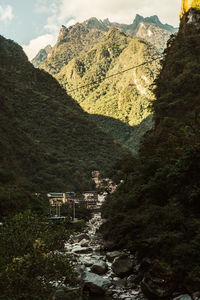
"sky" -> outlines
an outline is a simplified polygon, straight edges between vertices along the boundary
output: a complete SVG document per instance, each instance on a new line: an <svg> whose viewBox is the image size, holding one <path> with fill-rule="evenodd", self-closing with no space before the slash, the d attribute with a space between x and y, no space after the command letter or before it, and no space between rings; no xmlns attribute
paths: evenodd
<svg viewBox="0 0 200 300"><path fill-rule="evenodd" d="M96 17L99 19L103 20L107 18L112 21L128 24L132 23L137 13L145 17L156 15L160 18L161 22L170 24L178 28L179 20L179 16L181 4L181 0L0 0L0 35L13 40L22 46L30 60L37 54L39 50L49 44L54 45L62 25L68 26L73 25L78 22L81 22L91 17Z"/></svg>

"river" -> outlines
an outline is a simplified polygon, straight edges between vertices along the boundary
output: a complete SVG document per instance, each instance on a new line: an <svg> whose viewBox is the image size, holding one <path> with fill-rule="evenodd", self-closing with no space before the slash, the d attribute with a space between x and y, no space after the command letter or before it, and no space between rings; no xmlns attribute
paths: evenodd
<svg viewBox="0 0 200 300"><path fill-rule="evenodd" d="M133 256L126 250L106 252L103 246L103 241L98 231L103 221L99 212L98 214L94 214L93 218L88 222L86 231L72 236L66 244L67 252L73 255L74 259L74 263L77 268L79 273L82 274L82 279L84 283L85 289L90 291L91 293L89 300L110 300L114 299L135 300L146 299L141 292L140 288L133 284L131 274L133 266ZM120 257L123 257L121 267L119 263L118 269L114 270L113 264L116 260L120 261ZM123 272L128 273L123 276Z"/></svg>

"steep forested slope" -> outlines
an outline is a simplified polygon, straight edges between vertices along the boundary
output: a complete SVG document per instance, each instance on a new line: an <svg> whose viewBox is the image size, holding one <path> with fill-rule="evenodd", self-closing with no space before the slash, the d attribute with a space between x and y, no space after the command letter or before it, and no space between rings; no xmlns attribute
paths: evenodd
<svg viewBox="0 0 200 300"><path fill-rule="evenodd" d="M1 148L0 167L14 172L19 182L24 180L25 176L30 181L35 184L38 190L48 190L63 191L77 189L79 190L87 188L90 174L93 169L105 169L112 165L115 160L128 153L128 151L123 149L93 123L74 100L68 96L55 79L43 71L34 68L18 45L11 41L0 37L0 64L1 118Z"/></svg>
<svg viewBox="0 0 200 300"><path fill-rule="evenodd" d="M152 119L148 110L149 100L153 99L151 91L151 85L157 74L159 63L155 61L143 67L129 71L105 81L105 77L152 59L160 53L165 47L170 34L176 31L174 27L166 24L162 24L156 15L148 18L137 15L132 24L128 25L111 22L107 19L103 21L92 18L82 23L78 23L68 28L62 26L57 42L48 58L40 67L53 75L82 107L85 110L91 114L91 118L101 127L113 136L117 140L126 145L133 151L138 150L139 145L141 138L153 125ZM97 83L92 86L86 86L86 88L75 91L77 87L89 84L92 80Z"/></svg>
<svg viewBox="0 0 200 300"><path fill-rule="evenodd" d="M161 260L151 264L146 278L152 277L144 283L145 289L148 289L148 285L155 284L154 291L159 283L155 278L160 277L164 279L163 284L169 293L181 286L191 292L199 290L200 282L200 261L199 257L200 237L200 206L199 202L200 192L200 137L199 133L200 123L200 10L191 9L183 16L177 37L172 38L165 53L161 74L156 81L157 87L155 92L157 100L153 102L153 111L155 115L155 128L144 140L138 159L122 162L121 167L117 166L118 171L114 174L116 179L124 178L125 182L114 195L109 198L105 204L103 211L108 220L103 229L105 238L113 240L116 245L125 246L138 253L140 257L147 257ZM171 281L169 286L169 276Z"/></svg>
<svg viewBox="0 0 200 300"><path fill-rule="evenodd" d="M137 149L138 142L146 130L141 130L141 134L136 135L136 126L150 115L148 108L149 104L153 97L150 87L158 73L159 65L158 61L154 61L137 69L133 69L108 79L105 78L131 67L139 65L147 61L150 61L160 55L156 49L146 42L137 38L131 38L118 29L112 28L100 42L94 46L91 51L70 61L56 76L58 80L66 89L79 103L85 111L89 112L97 124L113 134L114 137L129 146L133 149ZM152 123L148 122L147 130L151 128ZM118 119L125 125L120 127L120 122L116 123ZM96 82L90 86L91 81ZM80 89L78 87L86 85ZM125 127L128 129L124 132Z"/></svg>

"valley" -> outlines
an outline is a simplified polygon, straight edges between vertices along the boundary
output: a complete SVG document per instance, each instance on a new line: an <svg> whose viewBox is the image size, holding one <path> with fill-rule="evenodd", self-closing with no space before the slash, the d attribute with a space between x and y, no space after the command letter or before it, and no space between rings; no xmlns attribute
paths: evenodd
<svg viewBox="0 0 200 300"><path fill-rule="evenodd" d="M25 3L31 8L31 12L19 2L0 6L0 26L5 36L0 35L0 239L0 299L17 300L200 300L200 292L200 139L200 0L182 0L179 29L160 20L175 20L174 12L179 13L174 1L170 0L167 8L163 3L124 0L113 3L102 0L100 4L107 14L91 0L86 0L90 5L83 6L78 0L36 1ZM31 35L22 47L11 39L15 30L17 38ZM99 12L96 17L88 17L93 6ZM155 9L161 14L161 19L153 13ZM39 44L41 50L32 58ZM144 17L139 14L144 10ZM133 11L136 17L132 18Z"/></svg>

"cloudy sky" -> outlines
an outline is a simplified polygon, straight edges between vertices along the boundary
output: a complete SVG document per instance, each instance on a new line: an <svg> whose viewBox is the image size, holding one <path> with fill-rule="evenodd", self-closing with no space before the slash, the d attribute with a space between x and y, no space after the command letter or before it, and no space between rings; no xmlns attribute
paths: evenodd
<svg viewBox="0 0 200 300"><path fill-rule="evenodd" d="M61 25L69 26L87 19L91 17L96 17L103 20L103 19L108 18L113 21L129 24L133 22L135 15L139 14L145 17L157 14L161 21L178 27L181 0L0 0L0 34L7 38L13 39L23 47L30 60L36 55L39 50L49 44L53 45L55 42Z"/></svg>

